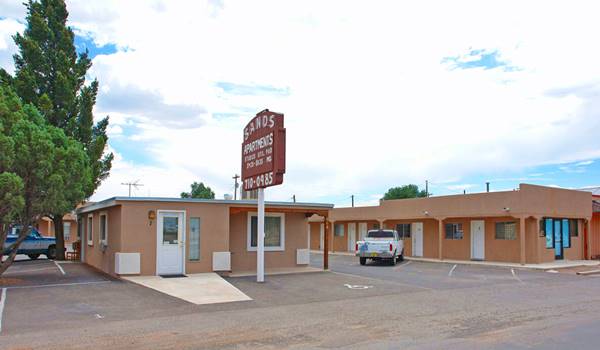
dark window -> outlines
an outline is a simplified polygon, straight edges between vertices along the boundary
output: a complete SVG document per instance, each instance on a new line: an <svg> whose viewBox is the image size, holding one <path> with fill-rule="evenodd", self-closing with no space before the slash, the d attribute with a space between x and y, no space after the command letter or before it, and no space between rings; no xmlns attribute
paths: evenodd
<svg viewBox="0 0 600 350"><path fill-rule="evenodd" d="M504 240L515 240L516 238L516 222L497 222L495 225L495 239Z"/></svg>
<svg viewBox="0 0 600 350"><path fill-rule="evenodd" d="M448 239L463 239L463 230L462 223L449 223L445 225L445 238Z"/></svg>
<svg viewBox="0 0 600 350"><path fill-rule="evenodd" d="M573 237L578 237L578 220L576 219L571 219L570 222L569 226L570 230L570 236Z"/></svg>
<svg viewBox="0 0 600 350"><path fill-rule="evenodd" d="M264 243L264 247L282 247L282 238L283 234L282 229L282 217L278 216L265 216L264 227L265 236ZM258 223L257 216L251 216L251 247L257 247L257 241Z"/></svg>
<svg viewBox="0 0 600 350"><path fill-rule="evenodd" d="M374 223L372 226L372 228L376 230L380 229L380 227L379 223Z"/></svg>
<svg viewBox="0 0 600 350"><path fill-rule="evenodd" d="M397 224L396 227L396 231L397 231L400 238L410 238L411 236L411 224Z"/></svg>
<svg viewBox="0 0 600 350"><path fill-rule="evenodd" d="M344 224L334 224L334 235L339 237L343 237L344 235Z"/></svg>

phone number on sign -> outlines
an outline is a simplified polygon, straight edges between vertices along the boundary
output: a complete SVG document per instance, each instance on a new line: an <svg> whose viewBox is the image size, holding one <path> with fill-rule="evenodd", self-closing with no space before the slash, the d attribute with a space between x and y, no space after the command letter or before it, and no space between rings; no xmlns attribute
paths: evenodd
<svg viewBox="0 0 600 350"><path fill-rule="evenodd" d="M247 189L251 189L265 187L272 185L274 181L274 177L273 172L268 172L270 173L261 174L254 176L244 180L244 188Z"/></svg>

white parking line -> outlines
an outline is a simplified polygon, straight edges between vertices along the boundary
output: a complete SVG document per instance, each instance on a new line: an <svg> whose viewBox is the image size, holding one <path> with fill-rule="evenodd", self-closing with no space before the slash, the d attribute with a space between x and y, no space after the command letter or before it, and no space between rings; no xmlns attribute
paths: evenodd
<svg viewBox="0 0 600 350"><path fill-rule="evenodd" d="M2 330L2 328L3 312L6 301L7 289L3 287L0 299L0 334Z"/></svg>
<svg viewBox="0 0 600 350"><path fill-rule="evenodd" d="M40 285L24 286L7 287L4 289L21 289L36 288L53 287L68 286L87 285L96 284L109 283L112 281L108 280L104 280L102 281L78 282L72 283L65 283Z"/></svg>
<svg viewBox="0 0 600 350"><path fill-rule="evenodd" d="M450 271L449 270L448 276L451 277L453 273L457 266L457 264L455 264Z"/></svg>
<svg viewBox="0 0 600 350"><path fill-rule="evenodd" d="M65 271L63 269L57 261L54 261L54 263L63 275L66 275Z"/></svg>
<svg viewBox="0 0 600 350"><path fill-rule="evenodd" d="M518 281L521 283L524 283L517 275L514 269L515 268L511 268L511 272L513 277Z"/></svg>
<svg viewBox="0 0 600 350"><path fill-rule="evenodd" d="M406 266L412 263L412 261L407 261L404 263L400 264L392 269L396 271L400 269L404 266Z"/></svg>

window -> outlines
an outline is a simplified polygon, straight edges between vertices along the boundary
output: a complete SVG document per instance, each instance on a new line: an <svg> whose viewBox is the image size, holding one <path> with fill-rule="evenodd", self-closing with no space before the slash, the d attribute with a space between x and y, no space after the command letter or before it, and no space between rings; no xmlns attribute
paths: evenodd
<svg viewBox="0 0 600 350"><path fill-rule="evenodd" d="M102 245L106 246L107 244L107 214L105 213L101 213L100 216L100 228L99 241Z"/></svg>
<svg viewBox="0 0 600 350"><path fill-rule="evenodd" d="M265 251L283 251L285 248L285 217L283 213L269 213L265 215L265 236L264 243ZM258 217L256 213L249 213L248 218L248 232L247 247L248 251L256 251L257 247Z"/></svg>
<svg viewBox="0 0 600 350"><path fill-rule="evenodd" d="M449 223L445 225L446 232L445 233L445 238L448 239L463 239L463 230L462 223Z"/></svg>
<svg viewBox="0 0 600 350"><path fill-rule="evenodd" d="M190 227L189 248L188 259L194 261L200 260L200 218L190 218Z"/></svg>
<svg viewBox="0 0 600 350"><path fill-rule="evenodd" d="M179 240L179 216L165 216L162 218L163 222L163 244L177 244Z"/></svg>
<svg viewBox="0 0 600 350"><path fill-rule="evenodd" d="M334 236L341 237L345 236L344 235L344 224L334 224Z"/></svg>
<svg viewBox="0 0 600 350"><path fill-rule="evenodd" d="M372 229L378 230L379 228L380 230L380 225L379 223L375 223L372 225Z"/></svg>
<svg viewBox="0 0 600 350"><path fill-rule="evenodd" d="M71 223L69 222L65 222L67 223L63 223L63 229L64 239L65 241L69 241L70 240L71 230Z"/></svg>
<svg viewBox="0 0 600 350"><path fill-rule="evenodd" d="M411 236L411 224L397 224L396 227L396 231L397 231L400 238L410 238Z"/></svg>
<svg viewBox="0 0 600 350"><path fill-rule="evenodd" d="M395 238L394 236L394 232L391 230L374 230L368 232L368 238Z"/></svg>
<svg viewBox="0 0 600 350"><path fill-rule="evenodd" d="M497 222L495 225L495 239L502 240L515 240L516 238L516 222Z"/></svg>
<svg viewBox="0 0 600 350"><path fill-rule="evenodd" d="M86 224L87 232L87 242L89 246L92 246L93 244L93 214L89 214L87 218L87 226Z"/></svg>
<svg viewBox="0 0 600 350"><path fill-rule="evenodd" d="M573 237L578 237L578 220L576 219L571 219L570 221L569 219L570 236Z"/></svg>

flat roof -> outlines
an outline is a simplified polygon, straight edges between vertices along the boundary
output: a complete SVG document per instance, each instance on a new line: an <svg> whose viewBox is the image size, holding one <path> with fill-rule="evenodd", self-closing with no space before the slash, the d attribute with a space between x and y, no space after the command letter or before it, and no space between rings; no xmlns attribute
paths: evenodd
<svg viewBox="0 0 600 350"><path fill-rule="evenodd" d="M215 199L180 198L157 197L113 197L85 206L81 207L76 210L77 214L85 213L117 205L117 202L164 202L187 203L197 203L218 204L222 204L238 206L253 206L257 205L257 200L237 200ZM334 207L334 204L318 203L296 202L266 201L264 206L273 207L283 207L319 209L330 209Z"/></svg>

